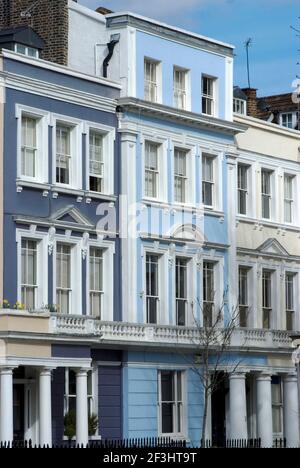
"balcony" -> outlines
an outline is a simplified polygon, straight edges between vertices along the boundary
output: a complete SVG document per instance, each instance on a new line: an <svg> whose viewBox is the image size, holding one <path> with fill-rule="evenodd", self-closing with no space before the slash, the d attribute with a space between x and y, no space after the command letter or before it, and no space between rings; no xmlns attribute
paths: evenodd
<svg viewBox="0 0 300 468"><path fill-rule="evenodd" d="M131 344L144 346L146 342L147 345L182 346L193 348L201 343L201 330L190 327L180 327L164 325L142 324L132 324L121 322L103 322L91 317L53 314L50 319L50 332L57 335L67 335L92 337L99 338L103 344ZM239 328L235 330L231 338L231 348L243 348L279 350L292 350L292 343L288 331Z"/></svg>

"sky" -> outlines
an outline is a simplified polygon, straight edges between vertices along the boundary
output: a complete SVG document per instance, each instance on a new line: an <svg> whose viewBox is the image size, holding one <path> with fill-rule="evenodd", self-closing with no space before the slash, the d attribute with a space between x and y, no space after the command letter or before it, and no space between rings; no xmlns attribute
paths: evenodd
<svg viewBox="0 0 300 468"><path fill-rule="evenodd" d="M78 0L79 3L92 9L103 6L115 11L131 11L146 16L210 37L232 44L236 47L235 52L235 67L234 78L235 84L241 87L248 87L247 75L245 42L248 38L252 38L252 44L249 50L250 68L250 86L257 88L259 96L269 95L293 91L292 82L300 72L300 34L292 30L291 25L300 30L300 0Z"/></svg>

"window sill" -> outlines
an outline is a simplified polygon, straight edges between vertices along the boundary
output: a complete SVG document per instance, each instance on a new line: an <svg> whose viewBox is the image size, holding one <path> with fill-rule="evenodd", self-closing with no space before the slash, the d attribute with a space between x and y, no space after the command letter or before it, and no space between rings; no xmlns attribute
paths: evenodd
<svg viewBox="0 0 300 468"><path fill-rule="evenodd" d="M53 198L57 198L59 194L64 194L76 196L79 199L76 201L82 201L83 198L86 198L86 201L93 199L102 200L106 200L114 203L117 199L116 195L112 195L83 190L81 189L75 189L71 187L67 186L60 185L56 185L22 179L16 179L16 189L18 193L22 192L24 188L30 188L43 191L43 196L47 197L50 191Z"/></svg>
<svg viewBox="0 0 300 468"><path fill-rule="evenodd" d="M204 206L204 214L207 215L213 216L215 217L224 218L225 215L223 211L220 211L210 207Z"/></svg>
<svg viewBox="0 0 300 468"><path fill-rule="evenodd" d="M240 222L262 226L271 227L284 230L297 231L297 233L300 229L300 226L296 224L284 223L277 222L273 220L260 219L254 218L248 215L237 215L237 221Z"/></svg>

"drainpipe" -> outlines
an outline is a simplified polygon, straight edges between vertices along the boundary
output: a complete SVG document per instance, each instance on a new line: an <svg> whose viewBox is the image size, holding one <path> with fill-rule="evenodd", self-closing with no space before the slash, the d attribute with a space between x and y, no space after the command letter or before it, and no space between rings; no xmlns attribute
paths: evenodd
<svg viewBox="0 0 300 468"><path fill-rule="evenodd" d="M111 36L110 41L107 45L108 49L108 54L104 60L103 63L103 77L107 78L107 71L109 63L113 55L114 49L117 43L119 42L120 38L120 34L115 34Z"/></svg>

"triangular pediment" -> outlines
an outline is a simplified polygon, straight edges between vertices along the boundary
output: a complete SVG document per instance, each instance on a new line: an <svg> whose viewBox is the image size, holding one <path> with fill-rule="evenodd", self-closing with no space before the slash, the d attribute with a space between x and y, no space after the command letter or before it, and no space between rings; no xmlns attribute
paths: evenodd
<svg viewBox="0 0 300 468"><path fill-rule="evenodd" d="M279 241L278 241L274 238L270 238L261 245L257 250L262 253L269 254L285 256L289 256L289 254L285 248L281 245Z"/></svg>
<svg viewBox="0 0 300 468"><path fill-rule="evenodd" d="M93 222L84 215L76 208L75 209L74 205L70 205L58 211L57 211L51 216L51 220L55 222L55 221L80 224L80 225L93 226L94 224Z"/></svg>

